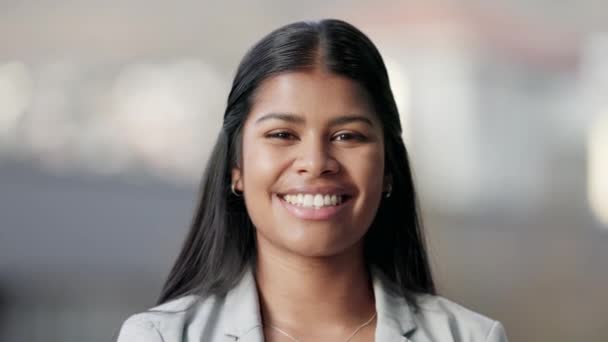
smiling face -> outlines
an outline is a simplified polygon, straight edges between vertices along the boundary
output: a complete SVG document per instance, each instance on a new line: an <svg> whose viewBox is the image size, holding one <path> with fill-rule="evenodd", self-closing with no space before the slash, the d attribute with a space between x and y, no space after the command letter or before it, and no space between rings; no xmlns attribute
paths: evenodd
<svg viewBox="0 0 608 342"><path fill-rule="evenodd" d="M256 228L258 248L274 248L304 256L332 256L361 246L360 242L371 224L379 206L384 183L384 149L382 128L362 88L352 80L323 71L314 71L282 73L267 79L259 86L254 97L251 110L243 128L241 165L233 169L232 177L237 189L243 191L248 214Z"/></svg>

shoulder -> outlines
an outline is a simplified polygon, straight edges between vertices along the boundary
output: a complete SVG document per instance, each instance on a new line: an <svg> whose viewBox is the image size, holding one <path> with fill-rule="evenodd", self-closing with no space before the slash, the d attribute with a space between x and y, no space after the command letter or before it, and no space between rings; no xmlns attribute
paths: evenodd
<svg viewBox="0 0 608 342"><path fill-rule="evenodd" d="M206 321L212 310L217 299L214 295L204 299L199 296L191 295L175 299L131 316L125 320L121 327L118 335L117 342L140 342L181 341L185 339L184 333L193 322L201 320L200 316L204 316L201 321Z"/></svg>
<svg viewBox="0 0 608 342"><path fill-rule="evenodd" d="M502 324L498 321L471 310L455 302L441 296L433 295L419 295L418 298L419 309L414 312L414 318L418 327L419 333L426 334L432 334L437 340L448 341L476 341L499 342L506 342L507 340Z"/></svg>

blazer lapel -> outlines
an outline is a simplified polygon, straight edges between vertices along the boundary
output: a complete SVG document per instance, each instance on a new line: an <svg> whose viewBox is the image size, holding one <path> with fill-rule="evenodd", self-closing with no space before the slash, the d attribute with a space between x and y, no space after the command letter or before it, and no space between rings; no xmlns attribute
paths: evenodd
<svg viewBox="0 0 608 342"><path fill-rule="evenodd" d="M406 337L417 327L409 304L390 281L376 268L372 268L371 272L372 276L374 293L376 304L376 310L378 315L376 327L375 341L382 342L407 342L410 340Z"/></svg>
<svg viewBox="0 0 608 342"><path fill-rule="evenodd" d="M225 306L226 314L220 324L226 338L225 341L254 342L264 342L263 332L258 298L257 289L254 276L251 268L248 268L236 287L227 293L225 301Z"/></svg>

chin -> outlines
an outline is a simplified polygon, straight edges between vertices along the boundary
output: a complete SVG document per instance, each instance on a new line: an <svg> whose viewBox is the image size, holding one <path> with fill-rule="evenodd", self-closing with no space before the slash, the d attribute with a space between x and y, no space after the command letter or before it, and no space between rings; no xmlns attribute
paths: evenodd
<svg viewBox="0 0 608 342"><path fill-rule="evenodd" d="M313 239L299 239L286 241L282 244L284 249L298 256L315 258L330 257L340 255L355 248L360 245L357 241L347 241L343 238L336 238L334 237L323 240L316 237Z"/></svg>

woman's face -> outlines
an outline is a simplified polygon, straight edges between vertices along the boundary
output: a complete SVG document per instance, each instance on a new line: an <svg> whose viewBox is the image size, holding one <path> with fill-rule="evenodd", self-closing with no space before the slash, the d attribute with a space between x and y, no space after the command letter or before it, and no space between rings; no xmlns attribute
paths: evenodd
<svg viewBox="0 0 608 342"><path fill-rule="evenodd" d="M384 183L384 149L382 128L365 93L358 84L346 78L318 70L303 72L292 72L280 74L265 80L257 89L250 112L243 128L241 166L232 170L232 175L236 188L244 192L244 198L249 215L257 230L258 245L260 249L271 247L304 256L329 256L338 254L357 246L373 221L380 202Z"/></svg>

